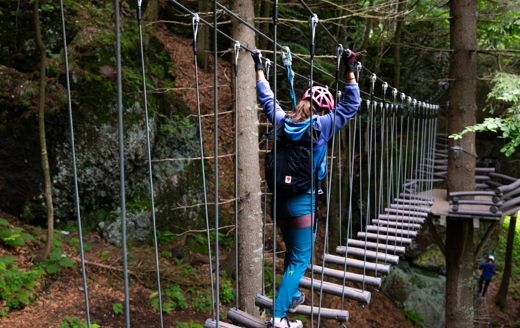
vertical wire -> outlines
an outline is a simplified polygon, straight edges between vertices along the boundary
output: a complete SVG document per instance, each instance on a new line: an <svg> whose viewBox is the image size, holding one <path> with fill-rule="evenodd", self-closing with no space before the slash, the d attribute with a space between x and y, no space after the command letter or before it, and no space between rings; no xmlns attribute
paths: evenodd
<svg viewBox="0 0 520 328"><path fill-rule="evenodd" d="M238 119L237 96L237 84L238 62L238 57L240 53L240 43L237 41L234 46L234 65L233 90L234 118L235 131L234 135L235 143L235 209L235 257L236 291L235 295L236 308L239 309L239 283L240 279L239 260L238 261L239 253L239 215L238 216L239 208L239 173L238 168L239 162L238 139Z"/></svg>
<svg viewBox="0 0 520 328"><path fill-rule="evenodd" d="M206 229L206 234L209 262L209 270L212 304L212 316L214 320L216 311L215 306L217 303L215 299L214 279L213 274L213 260L211 246L209 215L208 204L208 195L206 179L204 155L202 122L200 102L200 89L199 78L198 57L197 36L199 20L199 15L195 14L193 17L193 45L195 76L195 83L196 103L198 123L199 144L201 161L201 170L204 199L204 210Z"/></svg>
<svg viewBox="0 0 520 328"><path fill-rule="evenodd" d="M117 99L118 120L119 150L120 180L120 199L122 239L123 272L124 280L125 325L125 327L130 328L130 310L129 287L128 261L127 250L127 232L125 186L125 163L124 138L123 109L122 86L121 50L120 19L120 11L119 0L114 0L115 22L116 46Z"/></svg>
<svg viewBox="0 0 520 328"><path fill-rule="evenodd" d="M375 102L374 97L374 88L376 79L376 75L372 74L370 78L371 82L370 97L371 99L368 103L369 110L368 127L369 138L368 143L367 176L368 181L367 186L367 204L365 232L364 262L367 263L367 249L366 245L368 241L368 226L370 222L371 194L370 196L371 188L370 189L371 182L372 160L373 141L374 119L374 106ZM363 273L362 290L365 291L365 286L366 264L363 267ZM379 241L377 239L377 244Z"/></svg>
<svg viewBox="0 0 520 328"><path fill-rule="evenodd" d="M219 234L218 236L219 228L219 177L218 156L219 152L218 147L218 141L219 133L218 129L219 125L218 112L219 108L218 105L218 53L217 32L218 28L217 23L217 0L212 1L214 5L213 12L213 25L214 67L214 153L215 161L214 166L215 178L214 176L215 184L215 197L215 246L216 268L216 284L215 289L216 309L215 313L216 321L216 327L219 328L220 314L220 280L219 276L220 272L219 245Z"/></svg>
<svg viewBox="0 0 520 328"><path fill-rule="evenodd" d="M383 88L383 92L381 106L381 121L380 134L381 146L380 144L381 154L380 170L379 179L378 206L378 209L375 213L375 218L377 218L381 210L383 199L383 184L384 180L383 175L384 158L385 142L385 134L386 120L385 109L386 101L385 103L386 92L388 85L385 81L382 86ZM375 261L376 265L375 275L377 276L378 270L379 246L379 242L376 246L376 257ZM379 240L380 230L380 226L378 223L377 228L377 235ZM388 237L386 238L386 250L388 247ZM388 236L388 229L387 231L387 236Z"/></svg>
<svg viewBox="0 0 520 328"><path fill-rule="evenodd" d="M277 128L276 110L277 92L277 41L278 35L277 31L278 15L278 0L274 0L273 9L273 64L273 115L274 134L275 134L273 143L274 157L274 177L277 177L277 142L276 138ZM276 251L277 247L276 243L277 225L277 184L274 183L272 203L273 210L272 211L273 229L272 233L273 245L273 268L272 266L273 274L273 304L272 308L273 316L273 325L274 323L274 314L276 303Z"/></svg>
<svg viewBox="0 0 520 328"><path fill-rule="evenodd" d="M334 115L333 123L332 126L333 130L331 150L332 149L330 164L330 169L326 171L331 173L327 184L326 211L324 242L322 263L320 291L317 326L320 327L321 311L323 295L324 279L325 256L328 249L328 234L329 230L330 208L330 202L332 186L333 175L334 161L334 155L336 135L336 115ZM340 43L337 47L336 56L336 67L335 90L339 91L339 78L341 57L343 53L343 47ZM339 96L339 92L336 92L336 106L340 100ZM341 162L341 156L338 161Z"/></svg>
<svg viewBox="0 0 520 328"><path fill-rule="evenodd" d="M309 79L310 97L310 131L311 135L310 148L311 159L310 161L311 183L311 210L313 210L311 224L311 292L311 328L314 328L314 239L317 238L317 200L318 202L317 187L318 181L315 181L314 166L314 137L313 114L314 106L313 101L314 97L313 82L314 61L315 47L315 30L318 18L316 14L311 14L310 19L311 34L310 43L310 75Z"/></svg>
<svg viewBox="0 0 520 328"><path fill-rule="evenodd" d="M69 117L70 137L72 156L73 181L75 201L75 210L77 218L77 223L79 243L80 257L83 287L85 307L86 317L87 324L89 328L91 327L90 311L89 296L87 283L87 279L85 263L85 258L82 227L78 182L77 165L75 145L75 139L73 117L71 98L71 92L69 70L69 65L67 43L65 21L63 0L60 0L61 25L62 29L62 34L64 49L64 61L66 77L66 84L67 104Z"/></svg>
<svg viewBox="0 0 520 328"><path fill-rule="evenodd" d="M143 36L142 29L141 1L138 0L138 9L137 16L139 33L142 82L145 119L146 131L147 150L148 172L148 177L152 223L153 232L154 254L158 297L159 305L160 327L164 328L162 294L160 276L160 268L158 247L157 230L155 210L155 200L153 179L152 172L151 144L150 137L151 132L150 128L148 110L147 89L146 84L146 74L144 56Z"/></svg>

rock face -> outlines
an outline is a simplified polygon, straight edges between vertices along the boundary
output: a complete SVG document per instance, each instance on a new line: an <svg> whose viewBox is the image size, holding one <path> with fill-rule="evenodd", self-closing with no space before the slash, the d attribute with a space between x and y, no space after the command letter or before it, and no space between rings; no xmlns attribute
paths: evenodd
<svg viewBox="0 0 520 328"><path fill-rule="evenodd" d="M127 223L127 239L133 241L145 241L150 235L151 229L152 231L151 224L150 213L147 211L142 211L137 213L128 212L126 217ZM98 226L102 235L108 242L117 246L121 246L122 235L121 222L119 219L120 211L118 211L114 217L118 219L108 223L101 221Z"/></svg>
<svg viewBox="0 0 520 328"><path fill-rule="evenodd" d="M395 301L398 305L402 306L405 313L415 317L423 326L433 328L439 328L444 327L445 277L441 275L427 273L410 267L403 261L399 266L394 267L390 273L384 281L382 288L383 292Z"/></svg>
<svg viewBox="0 0 520 328"><path fill-rule="evenodd" d="M120 188L119 147L114 60L114 35L111 12L94 3L70 2L67 7L67 22L75 144L81 215L85 224L92 228L98 227L110 243L119 244L120 226L118 213ZM187 159L199 156L196 119L181 98L172 92L152 92L156 89L173 87L176 68L164 46L154 35L152 30L146 30L145 37L149 123L155 199L158 224L166 229L202 227L201 207L196 206L188 211L177 210L181 206L201 203L203 197L201 185L200 161ZM37 81L34 77L36 59L29 46L34 44L31 6L21 11L28 19L20 20L19 42L24 45L23 53L28 57L23 61L35 64L28 66L13 60L14 44L2 43L0 65L0 168L0 206L32 224L45 224L45 212L41 194L41 176L37 118L32 112L37 102ZM138 36L134 20L123 20L122 46L125 183L129 240L143 240L149 234L151 213L148 181L147 136L144 114L141 73ZM48 50L56 55L49 59L47 98L46 133L51 170L56 221L71 221L76 219L73 178L72 155L63 63L61 37L61 24L56 11L42 18ZM0 11L0 27L5 22L14 22L13 10ZM211 169L207 165L207 178L211 179ZM0 36L13 29L1 29Z"/></svg>

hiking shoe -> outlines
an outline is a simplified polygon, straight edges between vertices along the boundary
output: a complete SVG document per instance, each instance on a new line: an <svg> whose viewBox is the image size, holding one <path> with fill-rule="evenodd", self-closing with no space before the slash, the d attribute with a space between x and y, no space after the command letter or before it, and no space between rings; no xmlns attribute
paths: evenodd
<svg viewBox="0 0 520 328"><path fill-rule="evenodd" d="M272 318L268 323L268 327L277 328L303 328L303 326L302 321L298 320L290 320L286 317L282 318Z"/></svg>
<svg viewBox="0 0 520 328"><path fill-rule="evenodd" d="M297 298L293 299L293 300L289 307L289 311L292 312L296 309L297 306L304 304L305 300L305 294L301 292L300 291L300 296Z"/></svg>

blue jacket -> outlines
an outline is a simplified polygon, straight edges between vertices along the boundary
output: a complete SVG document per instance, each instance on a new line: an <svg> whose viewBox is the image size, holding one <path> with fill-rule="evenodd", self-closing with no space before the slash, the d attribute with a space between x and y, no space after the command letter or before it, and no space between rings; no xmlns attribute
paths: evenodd
<svg viewBox="0 0 520 328"><path fill-rule="evenodd" d="M488 263L487 261L480 263L479 269L483 270L482 271L482 277L486 280L490 280L493 276L495 273L496 265L493 261L493 263Z"/></svg>
<svg viewBox="0 0 520 328"><path fill-rule="evenodd" d="M324 180L326 173L326 153L328 141L332 138L333 134L343 128L346 124L357 112L361 101L359 88L357 84L346 84L343 98L337 105L334 111L322 116L313 115L313 126L315 130L320 131L320 135L314 149L314 168L318 167L318 180ZM263 79L257 81L257 94L258 100L264 112L272 123L273 123L276 116L276 123L280 125L285 118L285 130L288 137L294 140L299 140L310 126L310 119L300 122L293 122L285 117L287 113L276 103L276 113L274 113L274 96L267 80ZM332 128L335 122L335 129Z"/></svg>
<svg viewBox="0 0 520 328"><path fill-rule="evenodd" d="M312 122L314 129L320 132L319 137L314 147L313 157L314 159L314 169L318 168L318 178L320 181L324 179L326 174L326 157L328 141L332 138L333 134L343 128L346 124L357 112L361 101L359 88L357 84L346 84L344 90L343 97L333 111L321 116L317 115L313 116ZM278 103L274 107L274 95L266 79L257 80L257 97L263 111L272 124L276 118L276 124L282 124L285 119L285 129L286 135L293 140L298 140L303 136L305 131L309 128L311 123L310 119L300 122L294 122L290 119L286 118L286 112L280 107ZM315 213L315 207L314 197L309 193L297 195L286 199L280 199L280 203L277 207L278 217L295 217Z"/></svg>

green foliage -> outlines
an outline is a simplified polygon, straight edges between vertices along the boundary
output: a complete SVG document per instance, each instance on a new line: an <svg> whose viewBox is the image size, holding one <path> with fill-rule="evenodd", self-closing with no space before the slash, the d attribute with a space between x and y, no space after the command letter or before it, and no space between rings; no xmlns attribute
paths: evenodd
<svg viewBox="0 0 520 328"><path fill-rule="evenodd" d="M79 251L80 247L80 241L78 237L72 237L68 242L68 243L74 250ZM83 242L83 250L87 252L91 250L91 247L89 243Z"/></svg>
<svg viewBox="0 0 520 328"><path fill-rule="evenodd" d="M14 257L10 256L0 256L0 316L5 316L12 309L19 309L29 304L34 297L35 289L43 275L43 271L41 269L37 268L27 271L22 271L17 266Z"/></svg>
<svg viewBox="0 0 520 328"><path fill-rule="evenodd" d="M112 310L114 314L119 315L123 313L123 304L118 302L112 304Z"/></svg>
<svg viewBox="0 0 520 328"><path fill-rule="evenodd" d="M162 295L163 312L168 314L175 310L182 310L187 308L187 303L186 298L183 293L181 288L177 285L168 285L165 289ZM152 292L150 296L151 303L153 308L158 311L159 309L159 305L158 292Z"/></svg>
<svg viewBox="0 0 520 328"><path fill-rule="evenodd" d="M191 321L189 323L187 322L181 322L177 321L176 323L176 327L179 328L203 328L203 325L199 324L200 323L195 323Z"/></svg>
<svg viewBox="0 0 520 328"><path fill-rule="evenodd" d="M158 230L157 233L158 242L161 244L166 244L170 242L171 241L176 239L176 235L172 232L169 230Z"/></svg>
<svg viewBox="0 0 520 328"><path fill-rule="evenodd" d="M512 155L520 145L520 75L504 73L497 73L492 81L493 87L487 97L489 105L487 109L492 114L499 114L495 117L488 117L481 123L470 126L458 133L451 135L450 138L459 139L466 133L471 132L482 132L486 131L490 132L501 133L500 138L507 140L501 151L507 156Z"/></svg>
<svg viewBox="0 0 520 328"><path fill-rule="evenodd" d="M405 318L409 321L415 326L422 326L424 320L420 314L413 310L407 310L405 311L404 312Z"/></svg>
<svg viewBox="0 0 520 328"><path fill-rule="evenodd" d="M424 281L417 276L415 275L410 279L410 283L418 287L418 288L422 288L426 287L426 285Z"/></svg>
<svg viewBox="0 0 520 328"><path fill-rule="evenodd" d="M160 256L166 259L170 259L174 256L173 255L171 251L161 251L160 254Z"/></svg>
<svg viewBox="0 0 520 328"><path fill-rule="evenodd" d="M224 304L229 304L234 300L235 294L234 296L234 291L232 283L230 280L222 280L220 284L220 301Z"/></svg>
<svg viewBox="0 0 520 328"><path fill-rule="evenodd" d="M513 244L512 263L512 270L509 288L509 292L515 300L520 300L520 252L518 251L520 248L520 215L517 215L516 227L516 231ZM506 216L501 226L501 228L498 243L494 253L497 260L497 272L503 272L504 258L507 242L507 236L511 217Z"/></svg>
<svg viewBox="0 0 520 328"><path fill-rule="evenodd" d="M99 254L99 257L103 260L109 259L108 258L110 254L110 252L106 250L101 250Z"/></svg>
<svg viewBox="0 0 520 328"><path fill-rule="evenodd" d="M0 217L0 239L5 246L12 247L14 248L23 246L26 242L34 239L32 235L26 232L23 228L17 227L11 227L8 221Z"/></svg>
<svg viewBox="0 0 520 328"><path fill-rule="evenodd" d="M195 311L201 313L208 313L211 311L212 307L212 301L211 294L207 292L203 293L199 293L195 295L192 299L192 306Z"/></svg>
<svg viewBox="0 0 520 328"><path fill-rule="evenodd" d="M51 252L48 258L39 264L38 266L42 269L48 274L54 274L65 268L70 268L76 263L66 255L60 247L55 247Z"/></svg>
<svg viewBox="0 0 520 328"><path fill-rule="evenodd" d="M67 316L60 325L59 328L89 328L87 322L80 319L76 317ZM91 323L90 328L101 328L101 326L95 323Z"/></svg>

